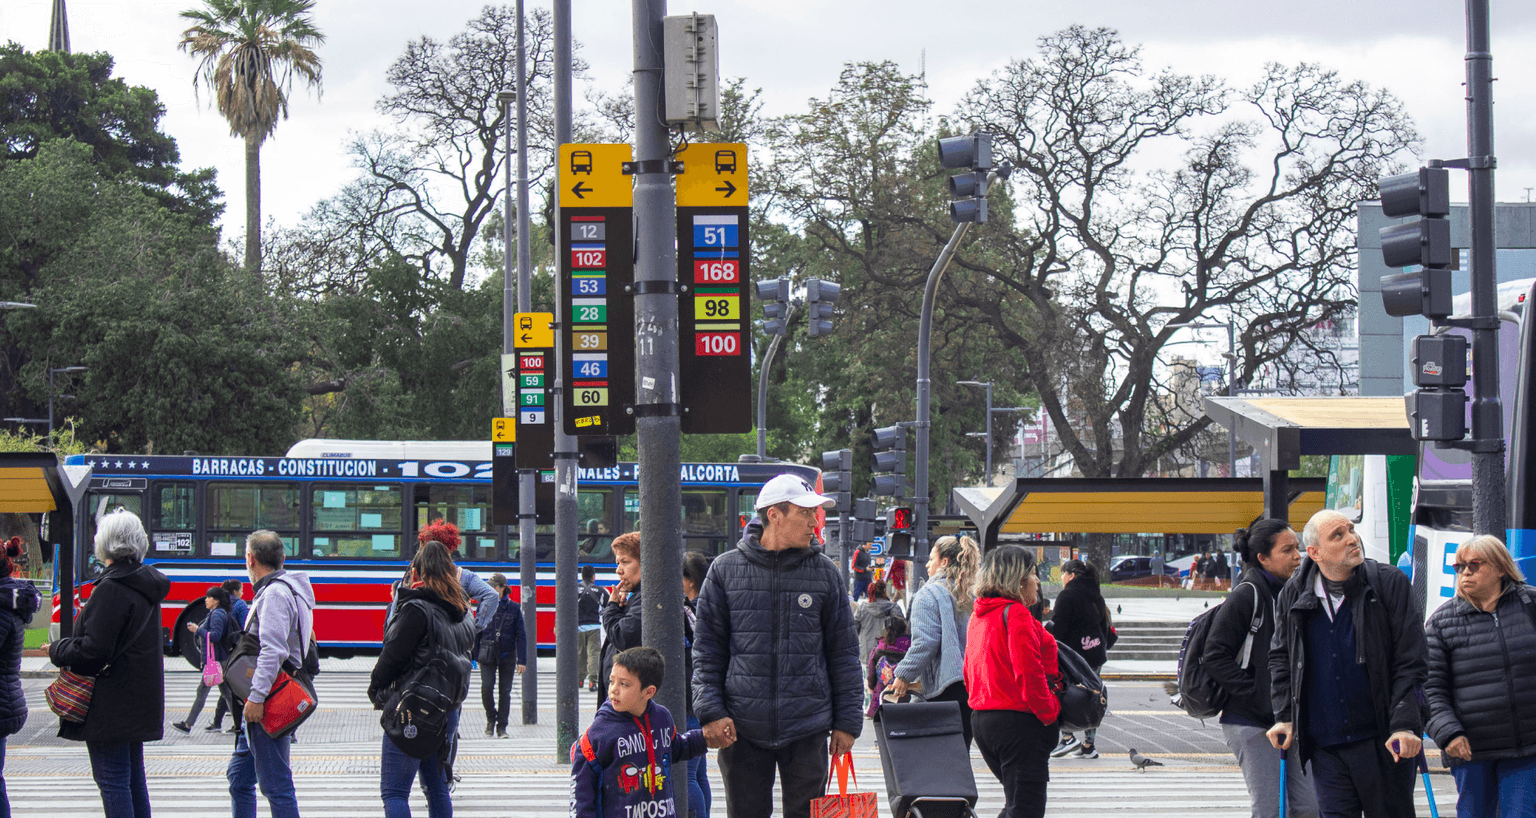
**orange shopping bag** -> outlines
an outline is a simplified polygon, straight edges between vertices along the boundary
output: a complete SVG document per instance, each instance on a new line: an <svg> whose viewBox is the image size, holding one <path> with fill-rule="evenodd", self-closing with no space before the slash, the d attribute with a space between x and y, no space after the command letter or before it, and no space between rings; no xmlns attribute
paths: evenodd
<svg viewBox="0 0 1536 818"><path fill-rule="evenodd" d="M834 773L837 778L839 792L835 795L828 794L813 800L810 806L810 818L878 818L877 798L875 793L847 793L848 777L853 776L855 789L858 786L850 752L846 752L840 756L832 758L828 779L828 789Z"/></svg>

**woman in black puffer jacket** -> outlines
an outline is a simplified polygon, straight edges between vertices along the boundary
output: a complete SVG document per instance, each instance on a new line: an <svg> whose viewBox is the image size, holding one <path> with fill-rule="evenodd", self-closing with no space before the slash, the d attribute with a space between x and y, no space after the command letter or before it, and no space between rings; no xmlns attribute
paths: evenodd
<svg viewBox="0 0 1536 818"><path fill-rule="evenodd" d="M1092 564L1079 559L1064 562L1061 569L1064 586L1056 599L1048 628L1058 644L1077 652L1097 673L1107 660L1107 638L1110 625L1107 608L1101 592L1097 572ZM1052 752L1052 757L1098 758L1095 747L1096 729L1085 730L1081 742L1071 732L1063 732L1060 742Z"/></svg>
<svg viewBox="0 0 1536 818"><path fill-rule="evenodd" d="M27 720L28 710L19 675L25 629L39 607L40 597L33 583L12 576L15 566L25 563L26 552L22 539L16 536L4 544L0 559L0 771L3 765L6 738L20 730ZM10 810L2 775L0 778L0 818L9 818Z"/></svg>
<svg viewBox="0 0 1536 818"><path fill-rule="evenodd" d="M1430 712L1427 731L1449 757L1459 791L1458 816L1536 815L1536 655L1535 591L1528 584L1500 539L1486 534L1459 546L1455 558L1457 596L1437 609L1426 625L1429 670L1424 689Z"/></svg>

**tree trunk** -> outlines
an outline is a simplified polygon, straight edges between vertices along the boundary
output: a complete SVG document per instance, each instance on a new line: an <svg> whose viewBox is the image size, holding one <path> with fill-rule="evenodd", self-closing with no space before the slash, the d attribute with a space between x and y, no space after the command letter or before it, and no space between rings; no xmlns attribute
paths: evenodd
<svg viewBox="0 0 1536 818"><path fill-rule="evenodd" d="M261 225L259 152L261 140L257 135L246 136L246 211L245 267L251 274L259 274L261 267L260 225Z"/></svg>

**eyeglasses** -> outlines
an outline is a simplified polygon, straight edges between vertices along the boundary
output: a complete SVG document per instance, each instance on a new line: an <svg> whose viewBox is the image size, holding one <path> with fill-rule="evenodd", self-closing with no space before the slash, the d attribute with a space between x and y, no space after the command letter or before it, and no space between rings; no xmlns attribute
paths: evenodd
<svg viewBox="0 0 1536 818"><path fill-rule="evenodd" d="M1467 563L1457 562L1453 564L1453 568L1456 574L1465 574L1469 575L1476 574L1481 567L1485 564L1482 560L1469 560Z"/></svg>

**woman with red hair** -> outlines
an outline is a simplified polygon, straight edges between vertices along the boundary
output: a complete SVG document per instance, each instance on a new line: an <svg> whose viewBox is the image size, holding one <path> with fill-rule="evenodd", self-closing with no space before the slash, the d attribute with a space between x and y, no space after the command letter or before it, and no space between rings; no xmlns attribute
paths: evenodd
<svg viewBox="0 0 1536 818"><path fill-rule="evenodd" d="M497 610L498 596L496 590L470 570L455 565L461 586L468 597L476 601L475 622L477 631L483 631L489 625ZM418 535L419 547L431 542L440 543L447 549L451 557L455 557L462 542L461 534L456 526L441 517L420 528ZM395 604L393 599L386 615L386 628L395 615Z"/></svg>

